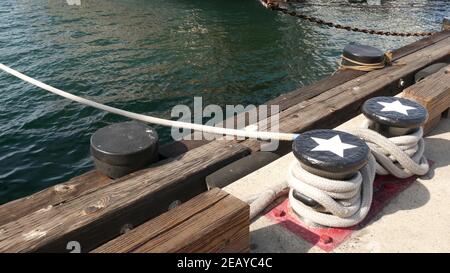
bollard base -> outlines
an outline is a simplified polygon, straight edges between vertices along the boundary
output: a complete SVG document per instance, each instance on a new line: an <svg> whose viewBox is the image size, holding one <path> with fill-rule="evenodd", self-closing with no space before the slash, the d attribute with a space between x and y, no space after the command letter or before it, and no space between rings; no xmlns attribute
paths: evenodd
<svg viewBox="0 0 450 273"><path fill-rule="evenodd" d="M414 183L418 177L416 176L404 179L399 179L390 175L386 176L377 176L374 182L374 193L371 210L365 219L360 224L347 228L340 228L324 227L313 224L304 219L302 219L290 208L288 198L265 214L265 216L274 221L279 225L299 237L313 245L318 247L327 252L331 251L347 240L353 232L361 229L365 227L383 208L389 204L391 200Z"/></svg>

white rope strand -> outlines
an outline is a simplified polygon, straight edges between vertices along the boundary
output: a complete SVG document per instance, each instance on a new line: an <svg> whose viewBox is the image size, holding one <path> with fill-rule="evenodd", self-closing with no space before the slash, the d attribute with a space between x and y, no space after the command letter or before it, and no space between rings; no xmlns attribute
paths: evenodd
<svg viewBox="0 0 450 273"><path fill-rule="evenodd" d="M425 175L429 170L429 166L428 161L424 155L425 145L423 138L423 129L420 128L407 135L393 137L387 138L375 131L369 129L372 121L366 120L360 129L347 130L347 131L363 139L368 145L376 159L376 166L377 174L382 175L392 174L396 177L401 179L410 177L414 175Z"/></svg>
<svg viewBox="0 0 450 273"><path fill-rule="evenodd" d="M289 195L289 202L292 208L297 214L313 223L329 227L348 227L353 226L361 222L366 216L370 209L373 195L373 184L375 176L375 158L369 153L369 162L351 178L347 180L337 180L321 177L311 173L302 168L298 160L294 161L290 167L287 180L291 189ZM293 193L294 190L311 198L322 206L325 211L318 211L306 205L294 198Z"/></svg>
<svg viewBox="0 0 450 273"><path fill-rule="evenodd" d="M244 137L258 139L275 139L285 141L292 141L299 135L297 134L273 132L251 131L235 129L217 127L191 123L187 122L176 121L165 119L139 114L109 106L93 101L74 95L46 84L23 74L0 63L0 69L20 79L45 90L73 101L92 107L115 114L129 118L134 120L138 120L143 122L170 127L189 129L217 135L229 135L239 137Z"/></svg>

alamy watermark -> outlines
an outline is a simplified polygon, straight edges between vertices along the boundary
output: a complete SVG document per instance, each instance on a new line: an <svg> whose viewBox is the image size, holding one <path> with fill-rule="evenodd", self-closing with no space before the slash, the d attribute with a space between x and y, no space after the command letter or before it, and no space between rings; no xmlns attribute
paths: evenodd
<svg viewBox="0 0 450 273"><path fill-rule="evenodd" d="M194 104L192 109L186 105L177 105L171 109L171 118L178 118L179 121L217 127L232 129L236 129L248 131L271 132L279 132L279 105L261 105L257 107L253 105L226 105L224 109L218 105L211 104L203 106L203 101L201 97L194 97ZM231 135L221 135L196 131L189 129L171 127L171 135L174 140L213 140L217 139L234 140L245 140L245 137ZM277 149L279 145L279 139L262 139L261 151L273 151Z"/></svg>

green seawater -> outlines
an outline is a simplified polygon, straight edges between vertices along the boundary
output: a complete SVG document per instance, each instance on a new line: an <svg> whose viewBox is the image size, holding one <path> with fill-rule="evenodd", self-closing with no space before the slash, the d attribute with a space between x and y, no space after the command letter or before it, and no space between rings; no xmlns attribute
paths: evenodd
<svg viewBox="0 0 450 273"><path fill-rule="evenodd" d="M81 0L81 5L68 5L66 0L0 0L0 62L58 88L116 107L136 112L169 118L172 107L179 104L192 105L194 96L202 96L204 104L216 104L222 106L229 104L260 104L279 95L311 83L336 71L342 48L349 42L358 42L389 50L413 42L418 38L406 38L374 36L331 29L302 21L264 9L256 0ZM98 128L126 119L74 103L46 92L0 72L0 203L4 203L67 180L93 168L89 152L89 138ZM311 1L295 5L299 10L324 19L354 26L396 31L420 31L439 30L443 16L450 16L450 1L411 1L403 0L381 1L381 5L350 4L346 1ZM170 129L157 127L162 143L170 141Z"/></svg>

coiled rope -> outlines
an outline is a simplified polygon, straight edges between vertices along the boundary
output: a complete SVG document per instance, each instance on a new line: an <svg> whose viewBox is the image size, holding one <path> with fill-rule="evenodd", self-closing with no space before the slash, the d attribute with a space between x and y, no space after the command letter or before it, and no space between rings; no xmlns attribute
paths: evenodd
<svg viewBox="0 0 450 273"><path fill-rule="evenodd" d="M373 182L376 174L383 175L390 174L401 179L410 177L414 175L425 175L429 170L429 164L424 154L425 146L423 138L423 129L420 128L406 135L387 138L377 132L370 129L374 122L366 119L361 128L349 129L344 131L359 137L365 141L371 150L368 164L364 167L354 176L349 179L343 180L337 177L329 179L323 176L330 177L331 173L322 174L321 170L313 170L314 174L303 168L297 160L293 161L289 168L287 182L283 182L249 199L251 220L255 217L275 200L279 197L287 193L286 189L289 185L289 201L292 208L298 215L315 224L331 227L349 227L358 224L366 217L371 205L373 194ZM322 206L321 210L307 206L292 196L295 191L311 198Z"/></svg>
<svg viewBox="0 0 450 273"><path fill-rule="evenodd" d="M370 209L373 195L373 183L375 176L375 158L369 153L369 162L350 179L344 180L325 178L309 172L303 168L297 160L292 163L289 169L287 181L290 187L289 197L289 201L292 208L298 215L315 224L330 227L348 227L353 226L361 222L366 216ZM320 211L306 205L294 198L293 193L295 191L311 198L324 208Z"/></svg>
<svg viewBox="0 0 450 273"><path fill-rule="evenodd" d="M393 57L393 53L391 51L387 51L384 55L384 59L382 62L378 63L367 63L359 62L355 60L348 58L343 55L341 55L341 64L339 68L339 70L356 70L368 72L375 70L384 68L386 65L390 65L392 62ZM343 64L345 60L349 64Z"/></svg>
<svg viewBox="0 0 450 273"><path fill-rule="evenodd" d="M373 191L373 182L375 174L384 175L390 174L401 179L410 177L414 175L425 175L429 169L429 165L424 153L425 147L422 128L413 129L409 134L398 136L386 137L371 128L375 127L375 122L366 118L361 128L346 130L346 132L357 136L366 142L370 149L369 162L359 173L347 180L335 179L327 173L322 175L321 171L304 169L298 161L293 162L289 170L288 181L290 188L289 200L292 208L298 215L315 224L332 227L348 227L360 223L366 216L371 206ZM311 198L322 206L318 208L305 205L294 197L294 191L302 194Z"/></svg>
<svg viewBox="0 0 450 273"><path fill-rule="evenodd" d="M410 177L414 175L425 175L429 170L429 165L428 161L424 155L425 145L423 138L423 129L420 128L407 135L388 138L373 130L369 129L374 122L366 119L361 128L347 131L363 139L368 145L376 159L376 170L377 174L382 175L392 174L396 177L401 179Z"/></svg>
<svg viewBox="0 0 450 273"><path fill-rule="evenodd" d="M276 2L271 2L267 0L259 0L262 5L267 8L272 10L281 12L284 14L299 18L310 22L329 27L339 29L355 32L377 35L392 36L405 37L409 37L413 36L418 37L429 36L435 34L435 32L396 32L377 30L362 28L347 26L328 21L315 17L303 14L296 11L290 10L288 8L282 7Z"/></svg>
<svg viewBox="0 0 450 273"><path fill-rule="evenodd" d="M292 141L299 135L297 134L273 132L255 131L224 128L186 122L176 121L139 114L116 108L83 98L69 93L46 84L23 74L0 63L0 69L18 78L45 90L60 96L79 103L105 111L132 119L148 123L171 127L189 129L217 135L227 135L239 137L244 137L258 139L273 139L285 141Z"/></svg>

